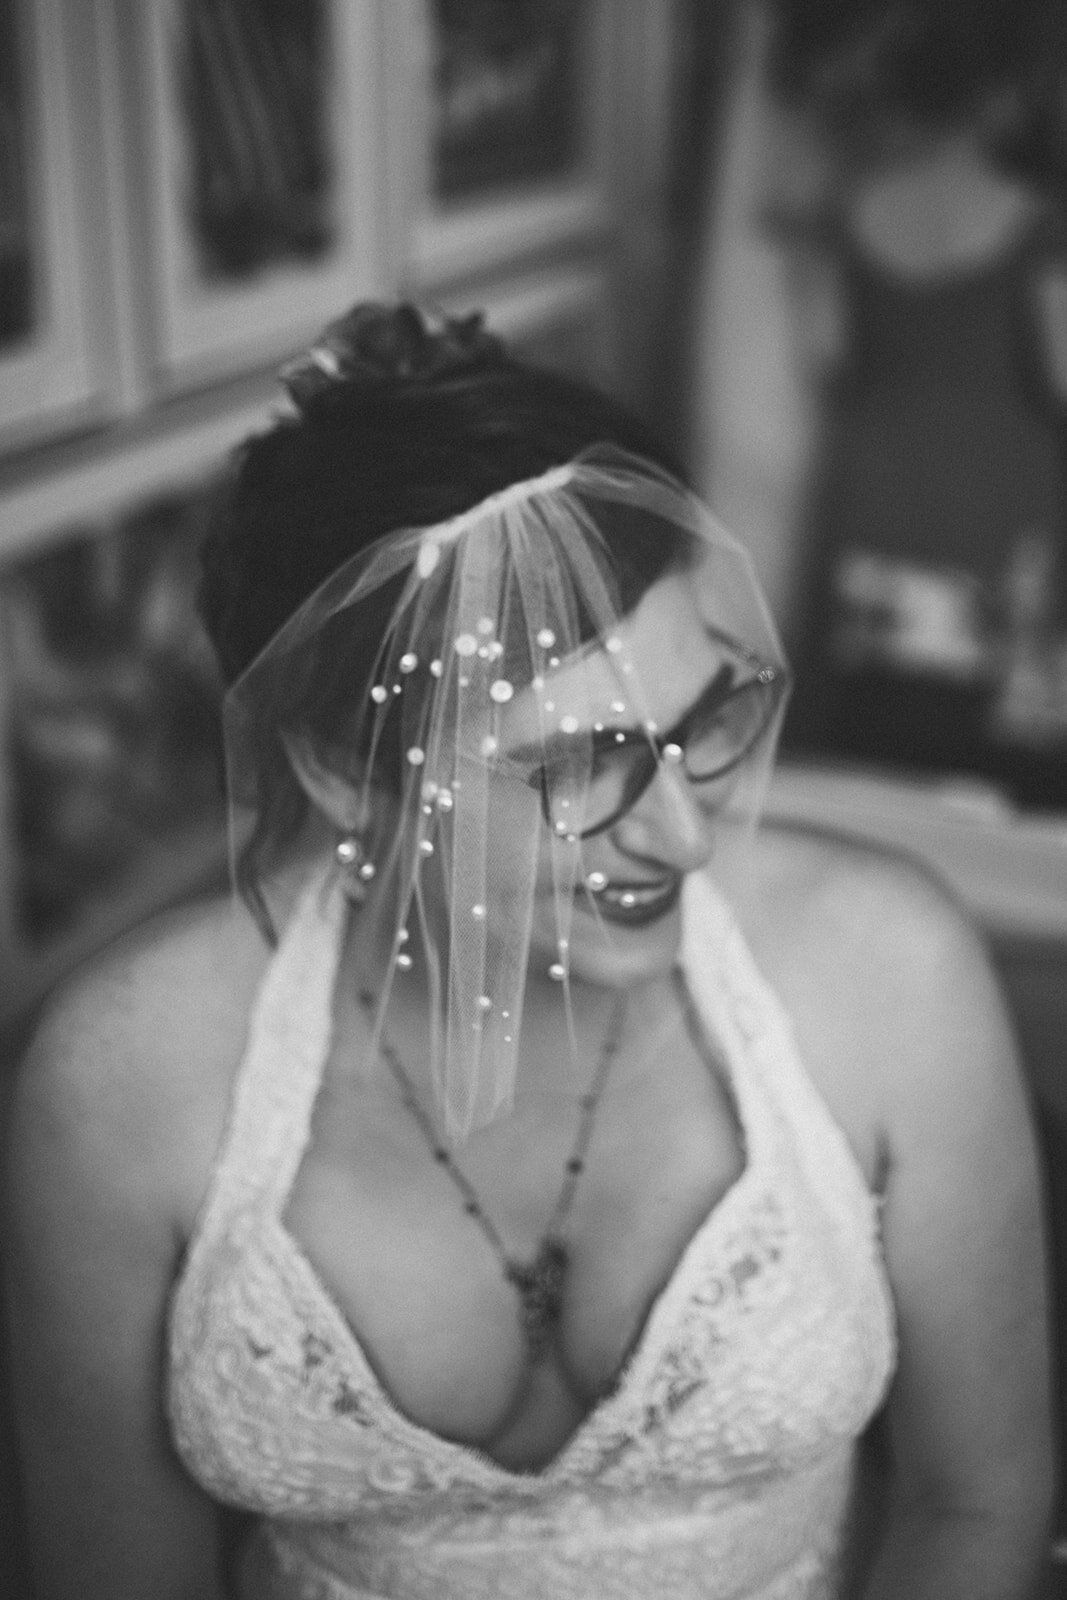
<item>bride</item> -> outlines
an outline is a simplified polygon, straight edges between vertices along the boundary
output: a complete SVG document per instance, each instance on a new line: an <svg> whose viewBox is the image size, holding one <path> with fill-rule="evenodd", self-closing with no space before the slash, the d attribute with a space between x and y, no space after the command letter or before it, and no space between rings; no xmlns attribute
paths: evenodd
<svg viewBox="0 0 1067 1600"><path fill-rule="evenodd" d="M596 393L520 364L474 320L433 324L408 307L360 306L286 374L293 414L242 449L205 551L204 614L229 685L225 716L236 878L245 905L216 900L178 910L106 951L54 999L18 1079L11 1165L10 1311L28 1533L39 1600L95 1600L625 1596L1022 1600L1042 1563L1050 1490L1045 1294L1034 1146L1005 1019L975 935L937 887L907 864L819 835L753 829L785 698L787 671L744 553L679 482L643 430Z"/></svg>

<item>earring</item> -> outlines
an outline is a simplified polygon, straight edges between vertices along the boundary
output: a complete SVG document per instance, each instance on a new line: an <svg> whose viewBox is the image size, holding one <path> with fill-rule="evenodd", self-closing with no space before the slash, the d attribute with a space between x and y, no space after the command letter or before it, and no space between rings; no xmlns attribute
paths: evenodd
<svg viewBox="0 0 1067 1600"><path fill-rule="evenodd" d="M375 874L375 865L366 858L361 837L356 831L348 831L340 837L335 847L335 857L342 873L343 892L354 903L361 904L366 898L369 885Z"/></svg>

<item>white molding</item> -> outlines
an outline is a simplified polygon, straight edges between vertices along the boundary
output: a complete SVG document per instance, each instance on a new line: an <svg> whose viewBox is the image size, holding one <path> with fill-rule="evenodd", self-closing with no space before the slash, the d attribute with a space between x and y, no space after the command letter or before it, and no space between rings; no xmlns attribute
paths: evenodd
<svg viewBox="0 0 1067 1600"><path fill-rule="evenodd" d="M595 262L565 265L550 272L541 271L444 292L437 302L447 313L460 314L477 311L484 313L488 330L498 334L514 346L529 340L571 334L576 360L568 369L592 382L609 385L614 379L610 274L606 266Z"/></svg>
<svg viewBox="0 0 1067 1600"><path fill-rule="evenodd" d="M146 369L145 309L141 289L147 262L137 254L137 232L133 211L136 131L128 83L137 63L131 39L118 10L123 0L92 0L93 29L92 46L95 64L96 109L99 128L100 177L93 180L94 195L102 196L106 231L102 246L100 299L104 302L102 318L108 330L110 375L114 410L117 416L134 416L149 400Z"/></svg>
<svg viewBox="0 0 1067 1600"><path fill-rule="evenodd" d="M146 86L142 106L145 165L143 197L155 320L153 355L159 387L167 391L276 357L302 344L354 300L380 292L383 279L383 206L377 162L377 136L381 107L381 18L375 0L331 0L329 14L334 32L329 54L336 77L331 98L332 142L337 162L337 248L326 262L272 268L252 281L206 285L201 282L180 211L185 152L180 133L182 114L169 50L179 0L143 0L139 66Z"/></svg>
<svg viewBox="0 0 1067 1600"><path fill-rule="evenodd" d="M510 196L417 221L413 241L413 268L418 284L427 287L490 271L523 256L590 240L607 230L611 213L604 193L593 185L580 185L573 188L535 190L527 196Z"/></svg>
<svg viewBox="0 0 1067 1600"><path fill-rule="evenodd" d="M610 229L614 76L613 15L611 0L589 0L589 21L584 45L586 86L582 99L581 157L575 174L562 182L519 184L472 201L438 204L431 193L429 138L431 92L429 23L425 7L402 0L409 39L407 66L410 73L408 99L417 109L410 137L407 172L411 195L407 272L419 291L432 290L465 277L515 265L523 257L594 241Z"/></svg>
<svg viewBox="0 0 1067 1600"><path fill-rule="evenodd" d="M495 281L488 287L454 289L442 295L440 303L445 310L456 314L476 309L485 311L489 328L511 338L534 333L544 327L595 308L606 293L608 278L606 269L598 264L578 264L548 273L531 273L503 281Z"/></svg>
<svg viewBox="0 0 1067 1600"><path fill-rule="evenodd" d="M108 516L141 498L187 482L221 464L227 452L247 434L269 423L275 403L262 400L186 424L168 426L165 432L151 438L107 444L88 459L0 493L0 560L7 562L62 540L71 529Z"/></svg>
<svg viewBox="0 0 1067 1600"><path fill-rule="evenodd" d="M30 202L39 234L38 293L41 311L40 324L23 347L0 352L0 430L5 444L24 443L52 430L59 422L85 413L102 399L102 375L94 357L89 328L84 265L90 253L85 235L85 196L81 183L79 135L72 114L79 69L71 54L71 31L62 0L20 0L15 9L22 49Z"/></svg>

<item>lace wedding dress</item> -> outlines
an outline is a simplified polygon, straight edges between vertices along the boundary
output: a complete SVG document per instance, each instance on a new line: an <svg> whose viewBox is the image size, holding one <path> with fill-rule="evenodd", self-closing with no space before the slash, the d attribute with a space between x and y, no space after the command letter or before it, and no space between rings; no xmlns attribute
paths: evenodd
<svg viewBox="0 0 1067 1600"><path fill-rule="evenodd" d="M787 1020L713 888L701 878L687 884L682 967L700 1018L725 1058L744 1136L745 1168L693 1237L656 1301L618 1382L544 1469L514 1472L405 1418L385 1393L350 1327L281 1219L304 1150L331 1030L331 997L346 913L343 896L318 878L309 885L267 973L256 1007L226 1136L170 1308L168 1402L176 1444L190 1472L218 1500L261 1513L241 1568L241 1600L698 1600L830 1600L849 1515L858 1437L883 1398L896 1355L893 1314L881 1257L877 1206L839 1129L802 1069Z"/></svg>

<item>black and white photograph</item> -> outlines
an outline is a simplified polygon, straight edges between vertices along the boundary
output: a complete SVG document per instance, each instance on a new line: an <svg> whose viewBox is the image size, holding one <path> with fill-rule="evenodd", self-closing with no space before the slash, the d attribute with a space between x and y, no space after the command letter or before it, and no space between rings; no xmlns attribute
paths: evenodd
<svg viewBox="0 0 1067 1600"><path fill-rule="evenodd" d="M0 0L0 1595L5 1600L1067 1600L1067 13L1062 0Z"/></svg>

